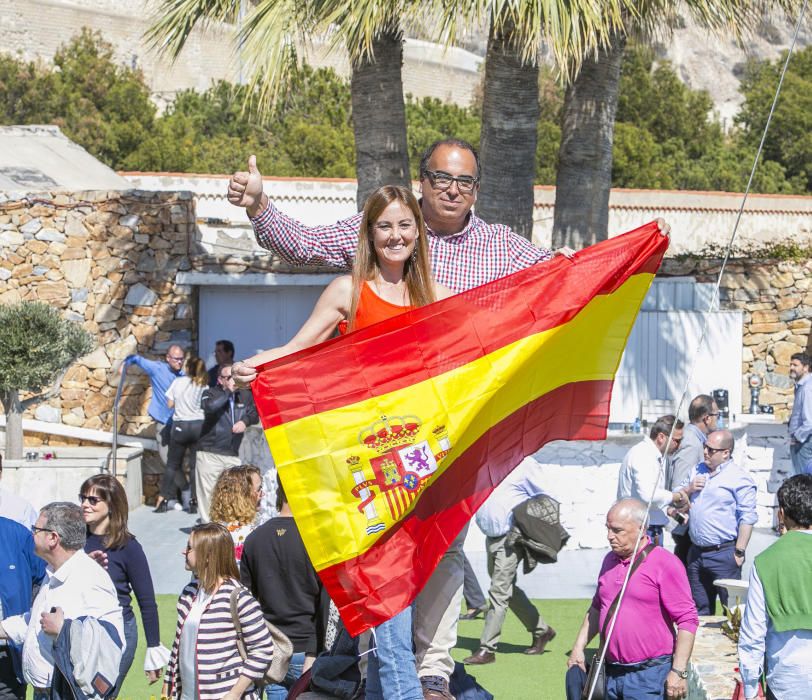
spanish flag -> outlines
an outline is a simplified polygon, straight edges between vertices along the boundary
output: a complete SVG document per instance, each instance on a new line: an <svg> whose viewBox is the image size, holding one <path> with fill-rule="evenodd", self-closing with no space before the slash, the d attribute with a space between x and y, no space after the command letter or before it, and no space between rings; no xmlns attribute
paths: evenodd
<svg viewBox="0 0 812 700"><path fill-rule="evenodd" d="M409 605L427 581L449 545L497 485L523 459L551 440L597 440L605 438L613 379L632 325L669 242L654 222L576 253L574 261L561 256L457 295L263 365L252 389L270 448L309 556L352 636L385 621Z"/></svg>

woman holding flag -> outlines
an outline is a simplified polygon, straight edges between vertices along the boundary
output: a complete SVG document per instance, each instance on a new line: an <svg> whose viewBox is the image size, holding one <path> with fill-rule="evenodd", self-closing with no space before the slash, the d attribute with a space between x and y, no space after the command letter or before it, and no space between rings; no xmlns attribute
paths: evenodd
<svg viewBox="0 0 812 700"><path fill-rule="evenodd" d="M343 333L361 328L452 295L452 291L433 280L425 226L419 203L411 191L401 186L384 186L372 193L365 203L352 273L338 277L329 284L317 302L312 314L292 340L283 346L265 351L234 365L232 371L238 382L249 383L257 377L256 368L271 361L327 340L337 329ZM366 693L368 699L395 698L402 700L423 700L423 691L417 675L412 647L411 607L407 608L375 629L377 648L369 662Z"/></svg>

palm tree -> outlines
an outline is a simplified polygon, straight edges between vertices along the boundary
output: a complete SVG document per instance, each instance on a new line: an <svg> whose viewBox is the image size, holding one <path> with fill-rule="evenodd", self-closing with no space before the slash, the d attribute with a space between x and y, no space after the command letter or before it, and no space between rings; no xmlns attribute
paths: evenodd
<svg viewBox="0 0 812 700"><path fill-rule="evenodd" d="M598 51L584 57L579 70L574 68L569 72L574 75L566 91L557 177L553 235L553 247L568 246L577 249L608 237L608 206L611 183L614 122L620 81L620 64L628 35L666 38L677 21L681 6L668 0L636 0L624 12L622 25ZM742 38L752 30L770 8L788 10L801 4L798 0L687 0L682 4L698 23L713 32L724 32Z"/></svg>
<svg viewBox="0 0 812 700"><path fill-rule="evenodd" d="M213 22L241 23L237 37L241 66L248 77L252 105L262 114L270 109L299 64L295 45L307 45L312 36L327 35L332 37L332 48L344 44L350 55L353 119L358 183L357 202L360 209L368 194L381 184L410 185L404 99L401 74L403 41L401 21L417 10L418 3L403 0L251 0L251 9L245 14L240 0L163 0L147 36L154 45L173 59L178 56L194 28Z"/></svg>
<svg viewBox="0 0 812 700"><path fill-rule="evenodd" d="M503 223L528 239L532 239L535 162L539 108L539 59L542 45L546 45L558 65L568 69L576 67L586 51L606 42L621 22L621 13L631 0L608 0L602 3L580 0L476 0L463 5L449 4L440 14L438 35L450 43L471 23L481 24L485 16L489 17L490 26L485 68L481 138L482 181L476 212L487 221Z"/></svg>

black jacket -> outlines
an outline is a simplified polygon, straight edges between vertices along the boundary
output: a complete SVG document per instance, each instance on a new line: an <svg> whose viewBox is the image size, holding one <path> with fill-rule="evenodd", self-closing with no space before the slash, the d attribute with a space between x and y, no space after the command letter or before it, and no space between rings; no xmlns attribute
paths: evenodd
<svg viewBox="0 0 812 700"><path fill-rule="evenodd" d="M523 563L523 572L526 574L533 570L538 563L554 563L557 559L557 553L564 547L570 536L560 523L558 501L544 494L524 501L513 509L514 522L506 541L516 552Z"/></svg>
<svg viewBox="0 0 812 700"><path fill-rule="evenodd" d="M197 448L200 451L232 456L238 456L239 448L243 438L243 433L232 433L232 426L241 420L248 426L258 423L258 414L250 390L241 389L234 392L233 419L229 399L230 394L220 386L205 389L201 399L201 406L204 412L204 420Z"/></svg>

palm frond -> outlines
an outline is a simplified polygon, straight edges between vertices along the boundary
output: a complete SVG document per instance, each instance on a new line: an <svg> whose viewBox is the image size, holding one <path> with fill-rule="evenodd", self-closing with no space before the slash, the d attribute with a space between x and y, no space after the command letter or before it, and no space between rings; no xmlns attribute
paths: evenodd
<svg viewBox="0 0 812 700"><path fill-rule="evenodd" d="M240 0L163 0L154 13L154 20L144 35L149 46L162 54L167 55L174 61L178 57L190 35L196 27L204 29L213 22L235 23L238 17L240 6Z"/></svg>

